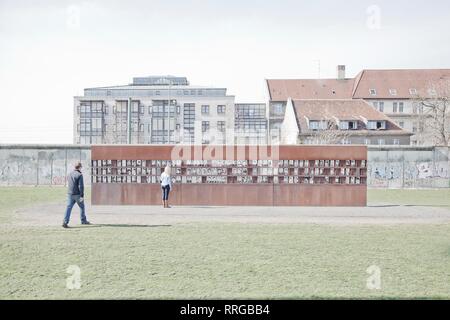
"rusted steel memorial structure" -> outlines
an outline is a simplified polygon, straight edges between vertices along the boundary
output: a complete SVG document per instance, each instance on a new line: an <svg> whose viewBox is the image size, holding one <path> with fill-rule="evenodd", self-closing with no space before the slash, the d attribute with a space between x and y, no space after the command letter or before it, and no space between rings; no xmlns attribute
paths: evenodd
<svg viewBox="0 0 450 320"><path fill-rule="evenodd" d="M367 146L320 146L316 145L278 146L227 146L151 145L94 145L91 150L92 205L159 205L161 201L161 191L159 177L166 164L171 166L173 186L170 196L170 203L174 205L267 206L367 206Z"/></svg>

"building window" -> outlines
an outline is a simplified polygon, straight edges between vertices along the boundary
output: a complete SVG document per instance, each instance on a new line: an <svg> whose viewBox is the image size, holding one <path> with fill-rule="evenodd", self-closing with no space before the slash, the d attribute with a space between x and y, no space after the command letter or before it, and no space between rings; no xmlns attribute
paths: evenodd
<svg viewBox="0 0 450 320"><path fill-rule="evenodd" d="M397 101L396 103L395 101L393 104L393 113L397 113L398 105Z"/></svg>
<svg viewBox="0 0 450 320"><path fill-rule="evenodd" d="M367 129L371 130L375 130L386 129L386 122L384 121L375 121L371 120L373 121L368 121L367 125Z"/></svg>
<svg viewBox="0 0 450 320"><path fill-rule="evenodd" d="M381 145L385 145L385 139L378 139L378 144Z"/></svg>
<svg viewBox="0 0 450 320"><path fill-rule="evenodd" d="M194 135L195 113L195 104L191 103L185 103L183 109L183 139L185 143L193 143L194 141Z"/></svg>
<svg viewBox="0 0 450 320"><path fill-rule="evenodd" d="M365 145L370 145L370 139L366 138L364 140Z"/></svg>
<svg viewBox="0 0 450 320"><path fill-rule="evenodd" d="M144 132L144 124L140 124L139 126L139 130L140 132Z"/></svg>
<svg viewBox="0 0 450 320"><path fill-rule="evenodd" d="M342 130L348 130L349 128L349 122L345 121L341 121L339 124L339 128Z"/></svg>
<svg viewBox="0 0 450 320"><path fill-rule="evenodd" d="M173 138L173 134L175 127L175 119L170 119L159 117L152 118L152 123L151 142L154 143L160 144L164 143L173 142L174 136Z"/></svg>
<svg viewBox="0 0 450 320"><path fill-rule="evenodd" d="M208 132L210 127L209 121L202 121L202 132Z"/></svg>
<svg viewBox="0 0 450 320"><path fill-rule="evenodd" d="M219 132L225 132L225 121L218 121L217 124L217 128Z"/></svg>
<svg viewBox="0 0 450 320"><path fill-rule="evenodd" d="M384 112L384 102L379 102L379 110L380 112Z"/></svg>
<svg viewBox="0 0 450 320"><path fill-rule="evenodd" d="M405 122L401 121L400 120L399 125L401 128L404 128L404 123Z"/></svg>
<svg viewBox="0 0 450 320"><path fill-rule="evenodd" d="M355 121L341 121L339 124L339 128L342 130L353 130L357 129L357 125Z"/></svg>
<svg viewBox="0 0 450 320"><path fill-rule="evenodd" d="M209 114L209 105L202 105L201 108L201 113L207 115L205 114Z"/></svg>
<svg viewBox="0 0 450 320"><path fill-rule="evenodd" d="M389 91L390 95L395 96L397 95L397 90L395 89L389 89Z"/></svg>
<svg viewBox="0 0 450 320"><path fill-rule="evenodd" d="M273 105L273 113L277 115L282 115L283 113L283 105L281 103L277 103Z"/></svg>
<svg viewBox="0 0 450 320"><path fill-rule="evenodd" d="M403 102L399 102L399 112L402 113L404 112L404 103Z"/></svg>
<svg viewBox="0 0 450 320"><path fill-rule="evenodd" d="M410 95L417 95L417 90L415 88L411 88L409 89Z"/></svg>
<svg viewBox="0 0 450 320"><path fill-rule="evenodd" d="M217 113L220 114L224 114L225 112L225 110L226 106L224 105L218 105L217 108Z"/></svg>
<svg viewBox="0 0 450 320"><path fill-rule="evenodd" d="M376 89L369 89L369 91L370 95L375 96L376 96L377 92L376 94Z"/></svg>
<svg viewBox="0 0 450 320"><path fill-rule="evenodd" d="M139 113L140 111L140 107L139 102L133 101L132 100L131 109L132 113Z"/></svg>
<svg viewBox="0 0 450 320"><path fill-rule="evenodd" d="M378 102L374 101L376 102L373 102L373 107L376 109L378 109Z"/></svg>
<svg viewBox="0 0 450 320"><path fill-rule="evenodd" d="M398 139L393 139L393 144L395 145L399 145L400 144L400 140Z"/></svg>
<svg viewBox="0 0 450 320"><path fill-rule="evenodd" d="M319 128L319 122L317 121L309 121L309 129L312 130L318 130Z"/></svg>

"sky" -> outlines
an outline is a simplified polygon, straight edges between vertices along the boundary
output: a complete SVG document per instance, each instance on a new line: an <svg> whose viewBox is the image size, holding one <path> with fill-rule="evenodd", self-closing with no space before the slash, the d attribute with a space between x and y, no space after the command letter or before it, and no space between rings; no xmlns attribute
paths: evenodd
<svg viewBox="0 0 450 320"><path fill-rule="evenodd" d="M0 118L0 143L73 143L73 96L83 95L83 89L89 87L129 84L134 76L163 75L187 76L191 84L229 88L227 93L236 96L236 102L266 102L264 78L335 78L337 64L346 64L347 77L353 77L362 69L415 68L450 68L450 0L345 0L338 1L318 0L312 1L288 0L266 1L246 0L209 1L205 0L87 1L46 0L36 1L0 0L0 91L2 100Z"/></svg>

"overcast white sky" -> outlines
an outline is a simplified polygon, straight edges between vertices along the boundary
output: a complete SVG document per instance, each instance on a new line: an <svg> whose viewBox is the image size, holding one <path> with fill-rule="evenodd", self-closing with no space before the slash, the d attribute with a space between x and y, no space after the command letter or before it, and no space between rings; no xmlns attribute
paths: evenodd
<svg viewBox="0 0 450 320"><path fill-rule="evenodd" d="M0 91L2 100L0 118L0 143L72 143L73 96L82 94L84 87L126 84L135 76L170 74L187 77L192 84L222 86L227 87L229 94L235 94L237 102L264 102L264 78L317 78L320 59L320 77L335 77L337 64L347 64L347 76L353 76L363 68L450 68L450 0L384 0L376 1L356 0L328 1L324 0L306 1L293 0L259 1L230 0L224 1L190 0L104 1L40 1L0 0Z"/></svg>

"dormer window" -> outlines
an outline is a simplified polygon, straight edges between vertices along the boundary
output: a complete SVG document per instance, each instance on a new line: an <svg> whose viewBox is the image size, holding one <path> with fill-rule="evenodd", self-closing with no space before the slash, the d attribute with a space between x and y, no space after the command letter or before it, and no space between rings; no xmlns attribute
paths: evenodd
<svg viewBox="0 0 450 320"><path fill-rule="evenodd" d="M369 92L371 96L376 96L377 92L376 93L376 89L369 89Z"/></svg>
<svg viewBox="0 0 450 320"><path fill-rule="evenodd" d="M395 96L397 95L397 90L395 89L389 89L389 91L390 95Z"/></svg>
<svg viewBox="0 0 450 320"><path fill-rule="evenodd" d="M319 128L319 121L309 121L309 129L312 130L318 130Z"/></svg>
<svg viewBox="0 0 450 320"><path fill-rule="evenodd" d="M374 121L376 120L369 120L367 123L367 129L370 130L385 130L386 128L386 121L382 120Z"/></svg>
<svg viewBox="0 0 450 320"><path fill-rule="evenodd" d="M339 124L339 128L342 130L353 130L357 129L357 122L355 121L340 121Z"/></svg>
<svg viewBox="0 0 450 320"><path fill-rule="evenodd" d="M410 95L417 95L417 89L413 88L411 88L409 89Z"/></svg>
<svg viewBox="0 0 450 320"><path fill-rule="evenodd" d="M309 120L308 125L310 130L316 131L319 130L324 130L328 129L330 125L329 121L325 120Z"/></svg>

